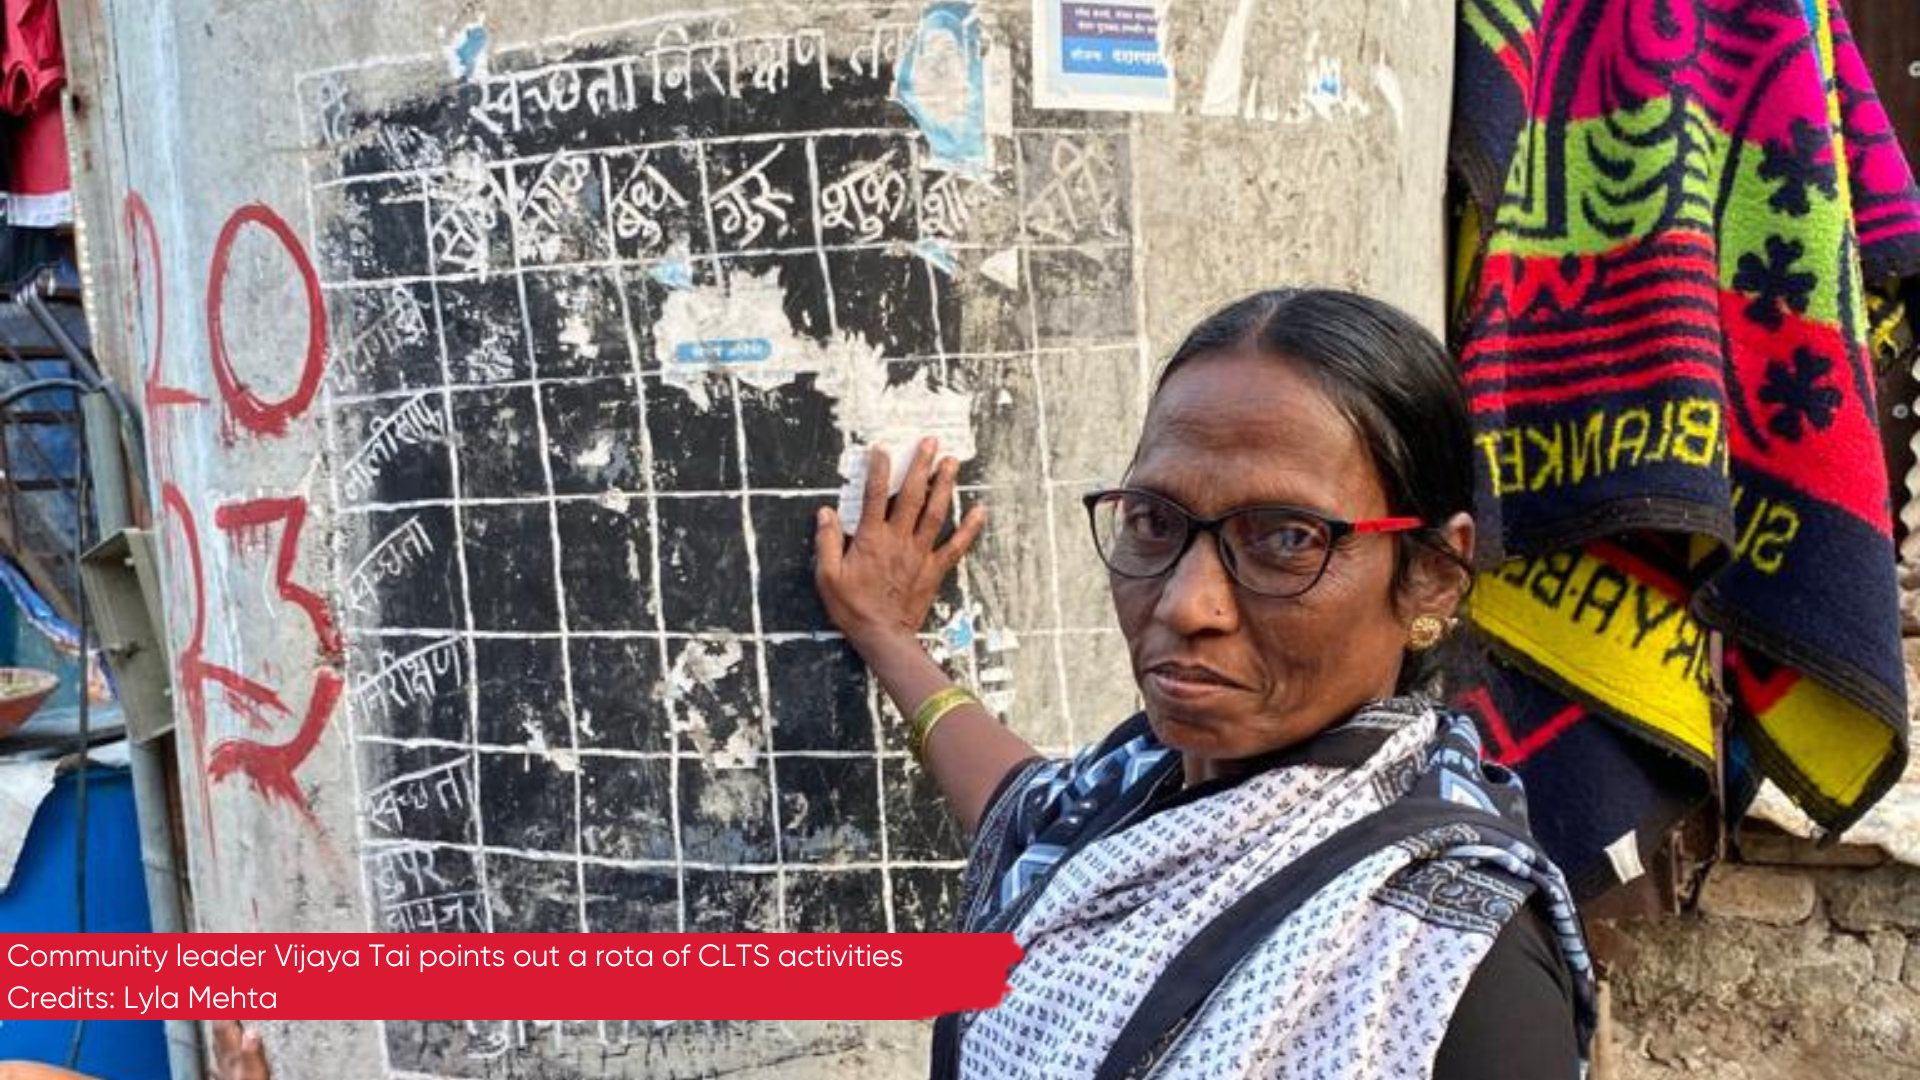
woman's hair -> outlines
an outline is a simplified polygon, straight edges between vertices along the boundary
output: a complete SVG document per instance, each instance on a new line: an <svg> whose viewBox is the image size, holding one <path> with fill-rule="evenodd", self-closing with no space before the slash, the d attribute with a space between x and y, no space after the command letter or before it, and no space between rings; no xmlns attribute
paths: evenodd
<svg viewBox="0 0 1920 1080"><path fill-rule="evenodd" d="M1407 586L1419 545L1450 559L1471 584L1471 565L1454 552L1435 526L1473 508L1472 435L1465 394L1454 365L1441 342L1406 314L1386 303L1346 291L1327 289L1279 289L1252 294L1214 313L1192 329L1160 373L1155 395L1173 373L1208 355L1247 350L1287 363L1308 376L1354 427L1381 479L1391 515L1419 517L1423 529L1396 535L1395 592ZM1436 651L1407 654L1398 690L1422 687L1436 671Z"/></svg>

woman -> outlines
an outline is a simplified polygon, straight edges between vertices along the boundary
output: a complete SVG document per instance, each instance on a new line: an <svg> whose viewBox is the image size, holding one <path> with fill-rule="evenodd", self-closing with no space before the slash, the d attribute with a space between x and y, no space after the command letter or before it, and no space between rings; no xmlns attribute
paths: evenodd
<svg viewBox="0 0 1920 1080"><path fill-rule="evenodd" d="M817 584L829 613L912 724L911 742L955 813L974 836L959 921L965 931L1011 931L1025 951L999 1008L941 1020L935 1034L935 1076L994 1077L1440 1076L1571 1077L1580 1072L1589 968L1561 877L1528 840L1519 789L1508 772L1482 762L1472 724L1422 697L1433 655L1469 585L1474 530L1468 417L1454 372L1441 344L1398 310L1346 292L1290 290L1257 294L1223 309L1194 329L1163 370L1122 487L1087 496L1096 552L1104 562L1145 710L1069 761L1047 761L942 673L916 640L936 592L985 524L977 506L942 543L958 465L923 443L889 506L885 457L875 456L859 530L850 543L832 510L819 514Z"/></svg>

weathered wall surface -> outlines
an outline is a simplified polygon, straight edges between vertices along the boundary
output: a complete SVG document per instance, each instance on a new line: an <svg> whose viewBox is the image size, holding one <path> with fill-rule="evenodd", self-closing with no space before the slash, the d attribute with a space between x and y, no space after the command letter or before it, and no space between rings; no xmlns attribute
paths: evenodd
<svg viewBox="0 0 1920 1080"><path fill-rule="evenodd" d="M969 459L962 480L996 515L977 555L937 612L929 643L1040 745L1062 749L1097 735L1131 709L1130 684L1074 496L1123 469L1153 362L1203 310L1250 288L1285 281L1359 285L1438 321L1442 293L1441 196L1451 5L1236 0L1178 5L1169 24L1178 106L1166 116L1033 108L1028 4L780 4L691 10L647 3L354 3L68 0L76 67L86 245L103 350L146 408L155 526L163 536L196 925L212 930L920 929L944 920L963 849L851 654L826 631L810 589L810 510L839 496L849 451L935 429ZM307 1025L271 1034L282 1075L621 1076L916 1073L925 1053L920 1025L636 1023Z"/></svg>
<svg viewBox="0 0 1920 1080"><path fill-rule="evenodd" d="M1817 849L1809 841L1778 834L1760 834L1743 845L1745 860L1711 870L1702 887L1698 911L1680 918L1598 929L1599 941L1618 962L1614 996L1616 1079L1659 1080L1681 1076L1731 1080L1796 1080L1807 1077L1872 1080L1920 1076L1920 869L1894 862L1874 848Z"/></svg>

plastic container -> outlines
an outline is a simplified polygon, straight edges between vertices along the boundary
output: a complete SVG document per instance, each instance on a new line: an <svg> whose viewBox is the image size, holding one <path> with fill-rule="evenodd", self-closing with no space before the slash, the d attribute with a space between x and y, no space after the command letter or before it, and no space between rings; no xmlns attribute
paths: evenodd
<svg viewBox="0 0 1920 1080"><path fill-rule="evenodd" d="M146 932L150 930L130 776L125 770L94 766L88 769L86 927L89 932ZM79 929L75 879L77 823L76 775L62 775L38 811L8 887L0 897L0 937L25 932L72 932ZM161 1020L95 1020L86 1021L78 1070L104 1080L167 1080L169 1065ZM74 1029L74 1020L10 1019L0 1022L0 1060L21 1059L65 1065Z"/></svg>
<svg viewBox="0 0 1920 1080"><path fill-rule="evenodd" d="M0 737L10 734L34 714L59 685L59 678L51 672L34 668L14 667L0 667Z"/></svg>

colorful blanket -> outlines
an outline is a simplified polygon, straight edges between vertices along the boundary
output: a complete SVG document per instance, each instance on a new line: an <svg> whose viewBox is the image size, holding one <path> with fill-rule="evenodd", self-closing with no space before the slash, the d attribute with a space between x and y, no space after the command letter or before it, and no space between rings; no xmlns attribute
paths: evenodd
<svg viewBox="0 0 1920 1080"><path fill-rule="evenodd" d="M1462 0L1452 161L1467 183L1478 222L1455 333L1478 436L1481 526L1505 562L1481 576L1471 615L1504 658L1555 691L1518 700L1568 700L1597 711L1710 777L1721 767L1730 740L1823 827L1843 830L1900 776L1908 741L1887 481L1876 427L1863 282L1920 272L1920 198L1834 0ZM1506 720L1539 760L1556 707ZM1724 635L1728 728L1715 730L1712 630ZM1530 781L1537 803L1553 798L1554 784ZM1577 874L1580 857L1554 850Z"/></svg>

